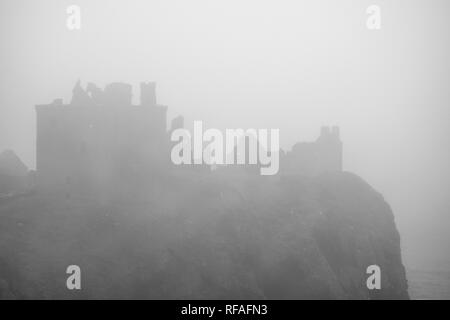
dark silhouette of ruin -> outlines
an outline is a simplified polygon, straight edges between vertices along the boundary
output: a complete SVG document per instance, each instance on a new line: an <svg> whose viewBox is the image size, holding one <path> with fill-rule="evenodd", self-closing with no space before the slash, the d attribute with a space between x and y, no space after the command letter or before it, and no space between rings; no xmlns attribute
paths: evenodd
<svg viewBox="0 0 450 320"><path fill-rule="evenodd" d="M342 144L340 137L339 129L337 126L329 127L325 126L321 128L321 132L319 138L314 142L301 142L294 145L291 151L287 152L280 160L280 170L286 174L293 174L316 175L328 171L333 172L338 171L342 171Z"/></svg>
<svg viewBox="0 0 450 320"><path fill-rule="evenodd" d="M184 127L184 119L180 116L172 120L170 129L166 127L167 115L167 107L156 103L155 83L140 83L140 105L132 105L132 86L124 83L110 83L103 90L90 82L84 90L79 80L73 89L73 95L70 104L64 104L62 99L57 99L48 105L36 105L37 121L37 182L40 189L59 190L63 185L65 190L90 192L111 186L143 183L163 177L173 168L170 157L170 151L173 144L170 140L172 130ZM293 174L314 175L328 171L342 171L342 144L339 137L339 128L323 127L319 138L313 143L298 143L287 153L280 151L280 174ZM246 170L254 173L258 170ZM200 172L205 170L191 169Z"/></svg>
<svg viewBox="0 0 450 320"><path fill-rule="evenodd" d="M63 185L87 191L108 185L123 184L128 180L133 181L160 174L165 171L169 160L169 137L166 128L166 117L167 107L156 103L155 83L141 83L140 105L132 105L132 85L121 83L111 83L103 90L89 83L85 91L78 81L73 90L73 95L70 104L64 104L60 98L50 104L36 106L37 120L37 178L39 187L55 189Z"/></svg>

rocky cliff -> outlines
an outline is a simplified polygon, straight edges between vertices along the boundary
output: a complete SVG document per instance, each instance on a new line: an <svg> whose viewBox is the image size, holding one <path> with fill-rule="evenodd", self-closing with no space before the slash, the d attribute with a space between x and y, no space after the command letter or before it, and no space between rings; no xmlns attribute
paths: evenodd
<svg viewBox="0 0 450 320"><path fill-rule="evenodd" d="M0 153L0 198L5 196L19 192L23 192L27 187L29 181L28 177L29 173L28 169L24 163L20 159L12 150L5 150Z"/></svg>
<svg viewBox="0 0 450 320"><path fill-rule="evenodd" d="M336 173L310 178L300 176L278 177L242 176L233 178L219 175L206 175L195 178L172 177L142 197L137 197L131 201L129 197L102 199L97 198L63 197L35 194L0 200L0 298L108 298L271 299L401 299L408 298L404 267L401 260L400 239L391 209L382 196L361 179L351 173ZM73 264L79 265L82 271L82 291L70 291L66 289L66 267ZM381 267L381 290L368 290L366 268L373 263Z"/></svg>

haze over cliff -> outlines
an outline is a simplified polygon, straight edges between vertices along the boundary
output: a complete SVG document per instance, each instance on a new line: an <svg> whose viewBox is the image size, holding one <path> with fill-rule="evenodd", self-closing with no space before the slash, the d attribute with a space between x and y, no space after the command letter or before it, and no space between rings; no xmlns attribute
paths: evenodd
<svg viewBox="0 0 450 320"><path fill-rule="evenodd" d="M131 197L99 198L63 197L36 193L0 200L0 298L120 298L231 299L287 299L310 298L345 299L408 298L407 283L401 257L399 236L391 209L382 196L356 175L344 172L332 174L323 174L314 178L301 176L267 177L248 175L233 176L220 174L184 175L173 176L151 192L147 189ZM79 265L82 271L82 291L68 291L65 284L67 278L66 267L72 264ZM373 264L379 265L382 273L380 290L368 290L366 286L366 267Z"/></svg>

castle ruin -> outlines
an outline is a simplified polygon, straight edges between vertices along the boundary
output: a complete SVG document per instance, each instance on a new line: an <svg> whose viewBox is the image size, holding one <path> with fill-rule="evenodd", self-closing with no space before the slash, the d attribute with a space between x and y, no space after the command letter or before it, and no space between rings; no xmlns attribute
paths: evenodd
<svg viewBox="0 0 450 320"><path fill-rule="evenodd" d="M319 138L314 142L301 142L294 145L291 151L287 152L280 161L281 172L285 174L292 174L315 175L325 172L333 172L342 171L342 162L343 152L342 143L340 139L340 134L338 126L329 127L325 126L321 128L321 132Z"/></svg>
<svg viewBox="0 0 450 320"><path fill-rule="evenodd" d="M155 82L141 83L139 105L132 105L132 85L121 83L110 83L103 90L90 82L84 90L78 80L73 90L73 95L70 104L64 104L62 99L57 99L48 105L36 105L37 125L37 147L36 162L38 187L50 190L58 190L62 187L66 190L90 193L95 190L107 189L106 186L123 185L144 183L165 176L172 166L170 158L170 151L173 144L170 140L172 130L184 127L184 119L180 116L172 120L172 127L169 131L166 126L167 120L167 107L156 102ZM323 127L320 136L314 143L297 143L288 153L280 152L280 174L316 175L325 172L342 171L342 144L340 140L338 127Z"/></svg>
<svg viewBox="0 0 450 320"><path fill-rule="evenodd" d="M140 105L132 105L132 85L121 83L111 83L102 90L89 83L85 91L78 81L73 90L73 96L70 104L64 104L60 98L48 105L36 105L37 123L37 178L39 187L54 189L64 186L87 191L100 188L105 185L120 184L130 180L136 181L145 177L159 175L167 166L169 147L169 138L166 127L166 119L167 107L156 103L155 83L141 83Z"/></svg>

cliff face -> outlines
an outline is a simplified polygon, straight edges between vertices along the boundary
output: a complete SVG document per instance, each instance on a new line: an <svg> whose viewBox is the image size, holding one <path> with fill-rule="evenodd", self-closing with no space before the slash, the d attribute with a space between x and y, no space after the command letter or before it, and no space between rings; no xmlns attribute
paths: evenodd
<svg viewBox="0 0 450 320"><path fill-rule="evenodd" d="M400 240L389 205L366 183L356 176L348 173L335 173L314 178L296 177L269 178L257 176L233 178L208 175L195 179L175 178L158 187L152 195L126 202L119 199L88 200L75 197L57 198L37 194L0 202L0 297L19 298L186 298L221 299L225 298L276 299L324 298L331 299L408 298L405 274L401 259ZM67 265L78 264L82 271L82 291L68 291L65 286ZM373 264L381 267L381 290L368 290L366 286L366 267Z"/></svg>
<svg viewBox="0 0 450 320"><path fill-rule="evenodd" d="M0 197L14 193L23 191L26 188L28 181L27 182L28 169L25 165L19 158L12 150L5 150L0 153Z"/></svg>

